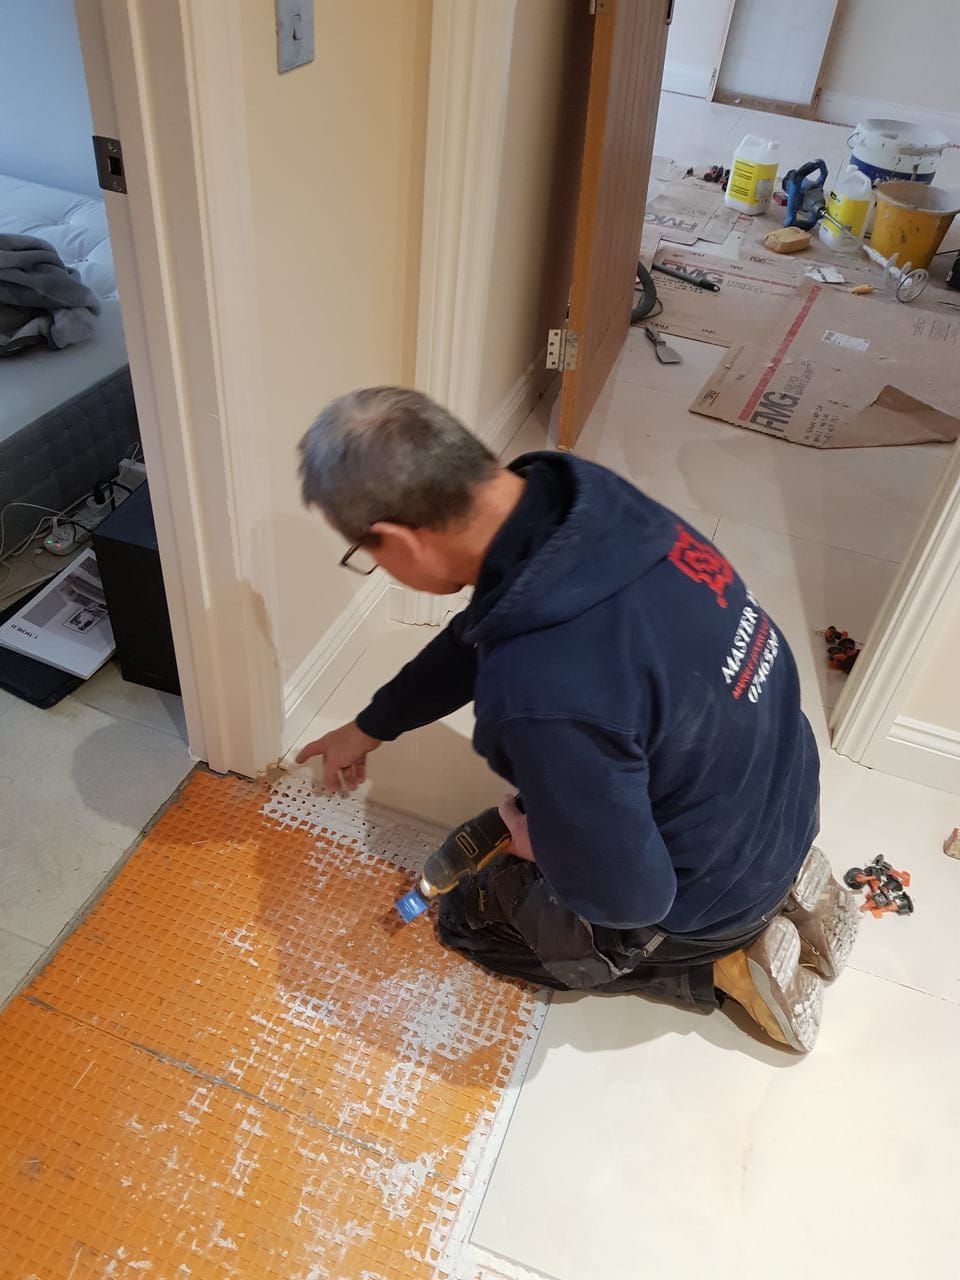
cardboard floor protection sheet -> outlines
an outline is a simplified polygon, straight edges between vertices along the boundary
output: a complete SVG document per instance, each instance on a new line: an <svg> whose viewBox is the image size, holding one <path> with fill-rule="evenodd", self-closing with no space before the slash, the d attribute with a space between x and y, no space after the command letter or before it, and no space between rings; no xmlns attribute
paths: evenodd
<svg viewBox="0 0 960 1280"><path fill-rule="evenodd" d="M955 441L960 435L960 383L956 373L960 351L960 313L928 310L916 304L903 305L888 297L857 297L829 286L807 283L792 302L781 296L773 315L766 302L762 305L767 331L762 337L742 311L737 318L739 336L691 407L692 411L818 449ZM665 296L664 315L657 320L658 327L673 333ZM729 280L716 298L732 300L734 293Z"/></svg>
<svg viewBox="0 0 960 1280"><path fill-rule="evenodd" d="M676 243L693 244L699 240L721 244L728 236L740 217L739 212L725 206L723 185L706 183L691 176L685 178L683 169L675 162L664 157L654 157L651 176L650 196L645 213L645 227L653 227L662 238Z"/></svg>
<svg viewBox="0 0 960 1280"><path fill-rule="evenodd" d="M807 289L797 284L801 274L789 264L757 264L721 257L697 250L660 243L653 262L684 271L689 277L689 282L658 272L653 272L657 293L663 309L656 317L656 326L665 333L724 346L763 341L778 325L786 310L796 306ZM696 280L708 280L720 286L718 293L698 287Z"/></svg>

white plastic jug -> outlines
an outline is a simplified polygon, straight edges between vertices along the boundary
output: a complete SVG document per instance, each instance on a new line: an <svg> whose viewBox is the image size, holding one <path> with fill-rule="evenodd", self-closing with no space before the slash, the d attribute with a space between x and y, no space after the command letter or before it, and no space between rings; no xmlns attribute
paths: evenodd
<svg viewBox="0 0 960 1280"><path fill-rule="evenodd" d="M873 201L871 178L852 164L829 191L823 217L819 225L819 235L822 242L833 250L845 252L857 252L862 241L867 220ZM850 234L844 234L840 227L846 228Z"/></svg>
<svg viewBox="0 0 960 1280"><path fill-rule="evenodd" d="M747 214L754 215L762 213L767 209L775 187L778 170L780 143L753 135L746 135L734 153L729 179L724 197L726 205Z"/></svg>

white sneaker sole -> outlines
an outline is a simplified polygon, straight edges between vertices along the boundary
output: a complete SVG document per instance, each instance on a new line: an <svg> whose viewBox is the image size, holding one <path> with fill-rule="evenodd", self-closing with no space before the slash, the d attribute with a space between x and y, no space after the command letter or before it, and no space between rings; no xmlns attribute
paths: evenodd
<svg viewBox="0 0 960 1280"><path fill-rule="evenodd" d="M812 846L797 876L791 891L791 904L808 911L813 910L816 906L821 893L827 886L832 877L832 871L829 863L824 854L816 846Z"/></svg>
<svg viewBox="0 0 960 1280"><path fill-rule="evenodd" d="M825 980L835 980L848 960L856 940L861 918L857 898L834 878L828 859L815 845L807 855L783 912L795 925L804 944L804 961L809 960Z"/></svg>
<svg viewBox="0 0 960 1280"><path fill-rule="evenodd" d="M821 1024L824 984L818 975L800 965L801 939L796 927L783 916L777 916L759 939L748 948L746 953L752 981L764 1002L774 1017L788 1045L801 1053L810 1053L816 1042Z"/></svg>

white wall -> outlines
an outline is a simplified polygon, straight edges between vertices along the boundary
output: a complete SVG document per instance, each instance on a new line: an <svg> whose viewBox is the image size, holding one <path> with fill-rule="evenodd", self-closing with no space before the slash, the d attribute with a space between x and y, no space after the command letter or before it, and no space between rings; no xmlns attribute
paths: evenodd
<svg viewBox="0 0 960 1280"><path fill-rule="evenodd" d="M277 74L273 4L262 0L240 0L253 210L256 294L251 298L260 326L271 465L269 476L279 616L271 620L281 677L287 681L365 582L338 567L343 542L301 505L295 445L318 411L333 397L362 385L414 382L431 14L430 0L315 0L315 61L282 76Z"/></svg>
<svg viewBox="0 0 960 1280"><path fill-rule="evenodd" d="M954 143L960 143L960 93L957 88L957 57L960 50L960 3L956 0L914 0L907 6L899 0L843 0L823 77L823 92L818 115L823 119L852 124L865 117L886 115L932 125L947 132Z"/></svg>
<svg viewBox="0 0 960 1280"><path fill-rule="evenodd" d="M91 145L92 126L72 0L0 0L0 172L45 184L94 195L100 195Z"/></svg>
<svg viewBox="0 0 960 1280"><path fill-rule="evenodd" d="M960 648L960 595L956 590L950 594L956 598L952 608L947 607L941 611L945 616L935 618L920 650L911 682L899 711L900 715L956 733L960 733L960 674L957 663L957 656Z"/></svg>

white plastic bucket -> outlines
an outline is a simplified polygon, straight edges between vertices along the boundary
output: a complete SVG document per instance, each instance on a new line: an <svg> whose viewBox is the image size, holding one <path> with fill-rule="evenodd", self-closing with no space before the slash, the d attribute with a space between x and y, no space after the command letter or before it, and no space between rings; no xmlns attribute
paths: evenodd
<svg viewBox="0 0 960 1280"><path fill-rule="evenodd" d="M950 143L946 134L928 127L895 120L869 119L859 124L848 140L851 150L851 164L868 176L874 186L879 182L896 179L932 183L944 148Z"/></svg>

